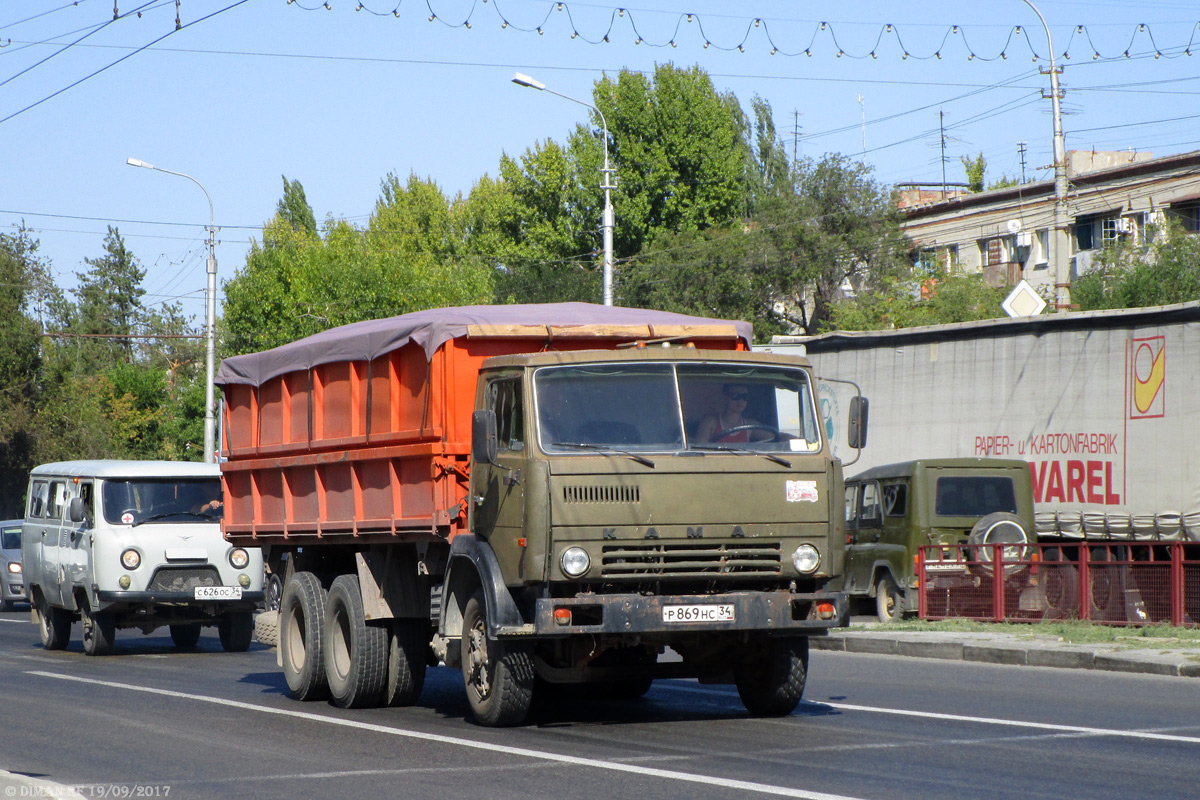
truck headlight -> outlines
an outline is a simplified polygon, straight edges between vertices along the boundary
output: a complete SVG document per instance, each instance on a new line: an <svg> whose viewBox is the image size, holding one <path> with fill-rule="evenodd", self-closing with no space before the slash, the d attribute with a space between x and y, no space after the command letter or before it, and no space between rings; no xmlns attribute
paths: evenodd
<svg viewBox="0 0 1200 800"><path fill-rule="evenodd" d="M820 554L814 546L806 543L798 546L792 556L792 562L797 571L802 574L810 574L816 571L820 564Z"/></svg>
<svg viewBox="0 0 1200 800"><path fill-rule="evenodd" d="M239 547L231 550L228 556L229 563L236 569L243 569L249 564L249 553L244 549Z"/></svg>
<svg viewBox="0 0 1200 800"><path fill-rule="evenodd" d="M587 572L590 567L590 558L587 552L583 548L577 547L570 547L565 550L562 555L560 561L563 572L569 577L574 578L580 577Z"/></svg>
<svg viewBox="0 0 1200 800"><path fill-rule="evenodd" d="M18 574L22 573L22 564L18 562L8 562L8 571L11 573Z"/></svg>
<svg viewBox="0 0 1200 800"><path fill-rule="evenodd" d="M129 570L136 570L140 565L141 557L139 552L136 549L130 548L122 552L121 557L121 562L124 567Z"/></svg>

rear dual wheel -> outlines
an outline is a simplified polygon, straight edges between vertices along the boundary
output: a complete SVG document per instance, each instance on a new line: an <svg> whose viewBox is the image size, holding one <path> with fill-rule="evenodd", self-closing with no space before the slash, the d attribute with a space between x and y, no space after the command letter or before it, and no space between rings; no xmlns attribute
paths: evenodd
<svg viewBox="0 0 1200 800"><path fill-rule="evenodd" d="M280 640L280 652L285 678L292 698L298 700L313 700L329 697L329 687L327 682L322 641L324 636L326 599L327 593L317 576L311 572L301 571L293 574L286 583L281 603L279 632Z"/></svg>

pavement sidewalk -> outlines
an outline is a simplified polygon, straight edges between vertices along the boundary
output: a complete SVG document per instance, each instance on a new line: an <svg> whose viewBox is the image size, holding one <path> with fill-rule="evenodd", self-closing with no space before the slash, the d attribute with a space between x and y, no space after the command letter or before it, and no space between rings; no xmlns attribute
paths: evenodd
<svg viewBox="0 0 1200 800"><path fill-rule="evenodd" d="M1200 648L1180 648L1144 646L1130 647L1119 644L1074 644L1049 635L1003 633L879 630L868 627L853 627L837 630L824 637L811 637L810 642L813 649L966 661L996 664L1087 669L1196 678L1200 678Z"/></svg>

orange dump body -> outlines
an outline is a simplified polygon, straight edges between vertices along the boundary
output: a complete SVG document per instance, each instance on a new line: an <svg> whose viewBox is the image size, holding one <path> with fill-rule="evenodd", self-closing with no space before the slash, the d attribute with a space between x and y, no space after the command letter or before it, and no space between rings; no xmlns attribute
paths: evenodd
<svg viewBox="0 0 1200 800"><path fill-rule="evenodd" d="M518 326L474 325L462 336L448 339L429 355L414 341L370 360L339 360L281 374L259 383L222 383L225 400L222 473L225 491L224 533L229 541L243 545L423 541L449 538L465 528L470 457L471 423L480 371L487 357L554 350L611 349L665 336L711 350L748 350L747 342L731 326L599 325L570 327L567 331L544 325Z"/></svg>

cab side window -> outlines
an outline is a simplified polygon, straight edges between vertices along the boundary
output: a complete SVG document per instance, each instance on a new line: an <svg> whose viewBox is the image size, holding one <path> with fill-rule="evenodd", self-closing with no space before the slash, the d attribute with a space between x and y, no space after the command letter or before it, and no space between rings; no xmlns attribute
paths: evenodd
<svg viewBox="0 0 1200 800"><path fill-rule="evenodd" d="M43 518L46 514L46 509L48 502L48 482L44 480L35 480L30 488L29 497L29 505L27 516L31 518Z"/></svg>
<svg viewBox="0 0 1200 800"><path fill-rule="evenodd" d="M523 411L521 381L515 378L494 381L489 388L491 398L490 407L494 410L497 419L498 449L502 451L520 451L524 448Z"/></svg>
<svg viewBox="0 0 1200 800"><path fill-rule="evenodd" d="M63 510L67 499L67 486L65 482L57 480L50 483L48 500L45 512L45 516L50 519L61 519Z"/></svg>
<svg viewBox="0 0 1200 800"><path fill-rule="evenodd" d="M858 523L860 528L877 527L882 526L882 509L879 485L873 481L862 484L861 491Z"/></svg>

